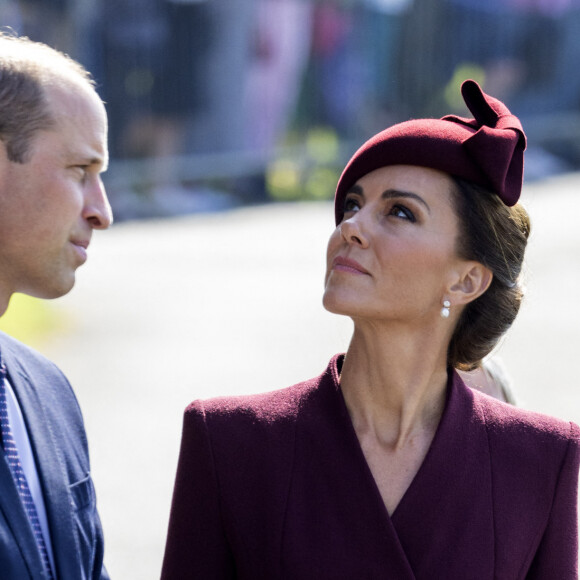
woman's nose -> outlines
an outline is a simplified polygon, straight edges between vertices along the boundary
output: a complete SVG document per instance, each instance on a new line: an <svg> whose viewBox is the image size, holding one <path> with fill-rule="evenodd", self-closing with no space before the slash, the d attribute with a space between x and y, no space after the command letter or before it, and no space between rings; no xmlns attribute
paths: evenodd
<svg viewBox="0 0 580 580"><path fill-rule="evenodd" d="M351 217L342 221L340 225L340 232L342 237L347 243L364 247L368 247L368 237L362 223L362 216L360 216L360 211Z"/></svg>

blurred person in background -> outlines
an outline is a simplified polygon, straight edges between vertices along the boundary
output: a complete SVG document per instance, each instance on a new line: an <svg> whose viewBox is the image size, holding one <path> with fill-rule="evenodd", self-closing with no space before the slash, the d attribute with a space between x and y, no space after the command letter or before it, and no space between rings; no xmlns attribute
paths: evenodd
<svg viewBox="0 0 580 580"><path fill-rule="evenodd" d="M461 93L474 118L418 119L397 124L375 135L355 153L340 176L335 197L335 229L329 240L323 304L328 311L351 317L355 330L346 354L335 355L321 376L271 393L193 401L186 411L162 576L163 580L247 578L390 578L398 580L431 580L435 578L577 579L578 540L577 499L580 456L580 429L576 424L518 408L467 387L456 370L477 369L514 321L523 297L521 272L530 229L529 215L520 203L526 138L520 122L502 102L484 93L475 81L465 81Z"/></svg>
<svg viewBox="0 0 580 580"><path fill-rule="evenodd" d="M19 15L19 21L15 28L19 33L67 54L71 54L75 52L77 40L73 10L74 4L86 4L95 0L77 0L73 3L69 0L17 0L16 4ZM12 23L2 22L3 26Z"/></svg>
<svg viewBox="0 0 580 580"><path fill-rule="evenodd" d="M74 285L76 269L85 263L93 231L107 229L113 218L100 175L107 167L107 116L88 73L80 64L46 45L4 33L0 35L0 313L5 313L12 295L18 292L41 298L57 298L69 292ZM53 363L7 335L0 332L0 420L2 449L0 453L0 577L4 580L96 580L109 578L103 565L103 537L90 470L87 441L80 409L67 379Z"/></svg>
<svg viewBox="0 0 580 580"><path fill-rule="evenodd" d="M246 148L268 156L282 140L286 133L296 106L305 69L308 63L311 38L310 30L313 10L313 4L300 0L259 0L256 7L255 28L252 34L251 58L242 92L246 123Z"/></svg>
<svg viewBox="0 0 580 580"><path fill-rule="evenodd" d="M364 0L362 6L361 22L358 34L364 47L364 57L362 61L368 70L366 74L368 86L366 92L369 96L369 102L365 108L367 117L365 126L373 126L369 133L372 134L378 118L381 125L386 127L400 119L395 118L402 105L398 102L397 88L398 80L396 64L400 56L400 48L403 24L408 12L412 9L413 0Z"/></svg>
<svg viewBox="0 0 580 580"><path fill-rule="evenodd" d="M459 374L467 386L471 387L497 399L514 405L518 403L511 380L501 360L497 358L485 358L477 368L469 371L458 370Z"/></svg>

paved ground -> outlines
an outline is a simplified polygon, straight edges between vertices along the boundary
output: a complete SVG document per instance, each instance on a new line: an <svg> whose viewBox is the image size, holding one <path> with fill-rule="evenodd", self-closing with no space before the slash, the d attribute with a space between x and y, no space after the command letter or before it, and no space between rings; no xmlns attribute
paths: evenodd
<svg viewBox="0 0 580 580"><path fill-rule="evenodd" d="M80 271L74 292L50 305L65 322L61 331L39 347L70 375L86 417L99 503L107 540L106 561L113 578L125 580L158 579L178 450L183 409L191 399L224 393L260 391L286 386L319 373L331 355L346 348L351 330L350 321L324 312L320 304L326 240L333 226L331 204L277 205L232 211L227 213L150 222L124 223L98 235L90 251L89 263ZM580 422L580 387L574 363L580 355L580 303L578 299L580 282L580 175L572 175L528 186L523 197L535 224L529 254L529 290L525 307L500 353L514 380L516 392L524 406Z"/></svg>

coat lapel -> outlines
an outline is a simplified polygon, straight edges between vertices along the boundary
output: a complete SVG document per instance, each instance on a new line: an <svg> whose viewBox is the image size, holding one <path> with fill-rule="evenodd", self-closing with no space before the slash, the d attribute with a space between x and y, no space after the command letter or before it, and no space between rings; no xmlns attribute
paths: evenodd
<svg viewBox="0 0 580 580"><path fill-rule="evenodd" d="M313 391L314 402L302 406L297 430L296 465L292 486L300 508L289 509L289 514L301 519L295 534L307 539L323 553L328 544L335 546L332 557L345 577L358 577L356 569L351 570L352 562L365 560L365 569L374 571L368 578L385 577L400 580L423 580L437 577L454 578L494 578L494 530L490 454L484 418L473 400L473 395L456 373L450 373L446 406L435 436L424 462L392 516L388 514L358 440L339 387L338 361L334 359L317 390ZM327 577L322 569L317 571L319 577Z"/></svg>
<svg viewBox="0 0 580 580"><path fill-rule="evenodd" d="M473 402L473 394L453 371L448 389L448 400L436 434L424 462L392 516L392 521L402 545L412 564L417 578L432 578L442 574L448 578L494 578L494 530L490 453L484 419Z"/></svg>
<svg viewBox="0 0 580 580"><path fill-rule="evenodd" d="M72 507L73 502L69 489L65 462L60 448L65 442L62 437L57 437L54 431L59 428L58 421L58 401L50 401L51 405L45 404L43 397L51 396L52 390L46 388L41 396L37 385L33 384L29 376L19 363L6 352L4 357L11 383L18 399L25 420L35 459L40 481L43 489L52 545L58 577L76 577L80 568L79 551L74 533L75 525L72 516Z"/></svg>
<svg viewBox="0 0 580 580"><path fill-rule="evenodd" d="M335 358L317 388L310 393L311 401L302 405L298 420L296 436L295 463L287 507L285 542L288 554L300 554L300 561L285 561L284 578L389 578L395 580L416 580L413 572L363 456L338 385L338 372ZM366 576L360 576L362 560Z"/></svg>

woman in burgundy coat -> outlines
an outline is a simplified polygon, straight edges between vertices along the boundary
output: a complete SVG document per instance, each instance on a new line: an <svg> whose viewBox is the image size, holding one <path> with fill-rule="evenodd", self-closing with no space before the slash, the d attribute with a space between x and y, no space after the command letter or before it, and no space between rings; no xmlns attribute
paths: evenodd
<svg viewBox="0 0 580 580"><path fill-rule="evenodd" d="M467 388L454 369L477 368L514 320L522 297L520 274L530 226L526 211L517 203L522 186L525 137L518 119L500 102L484 94L476 83L466 80L461 90L474 119L450 117L402 122L374 136L355 153L339 180L335 201L336 229L329 240L324 305L329 311L352 317L355 330L347 354L334 357L319 378L267 394L196 401L187 408L162 575L163 580L203 579L430 580L530 579L565 580L577 578L577 485L580 456L580 429L574 424L513 407Z"/></svg>

